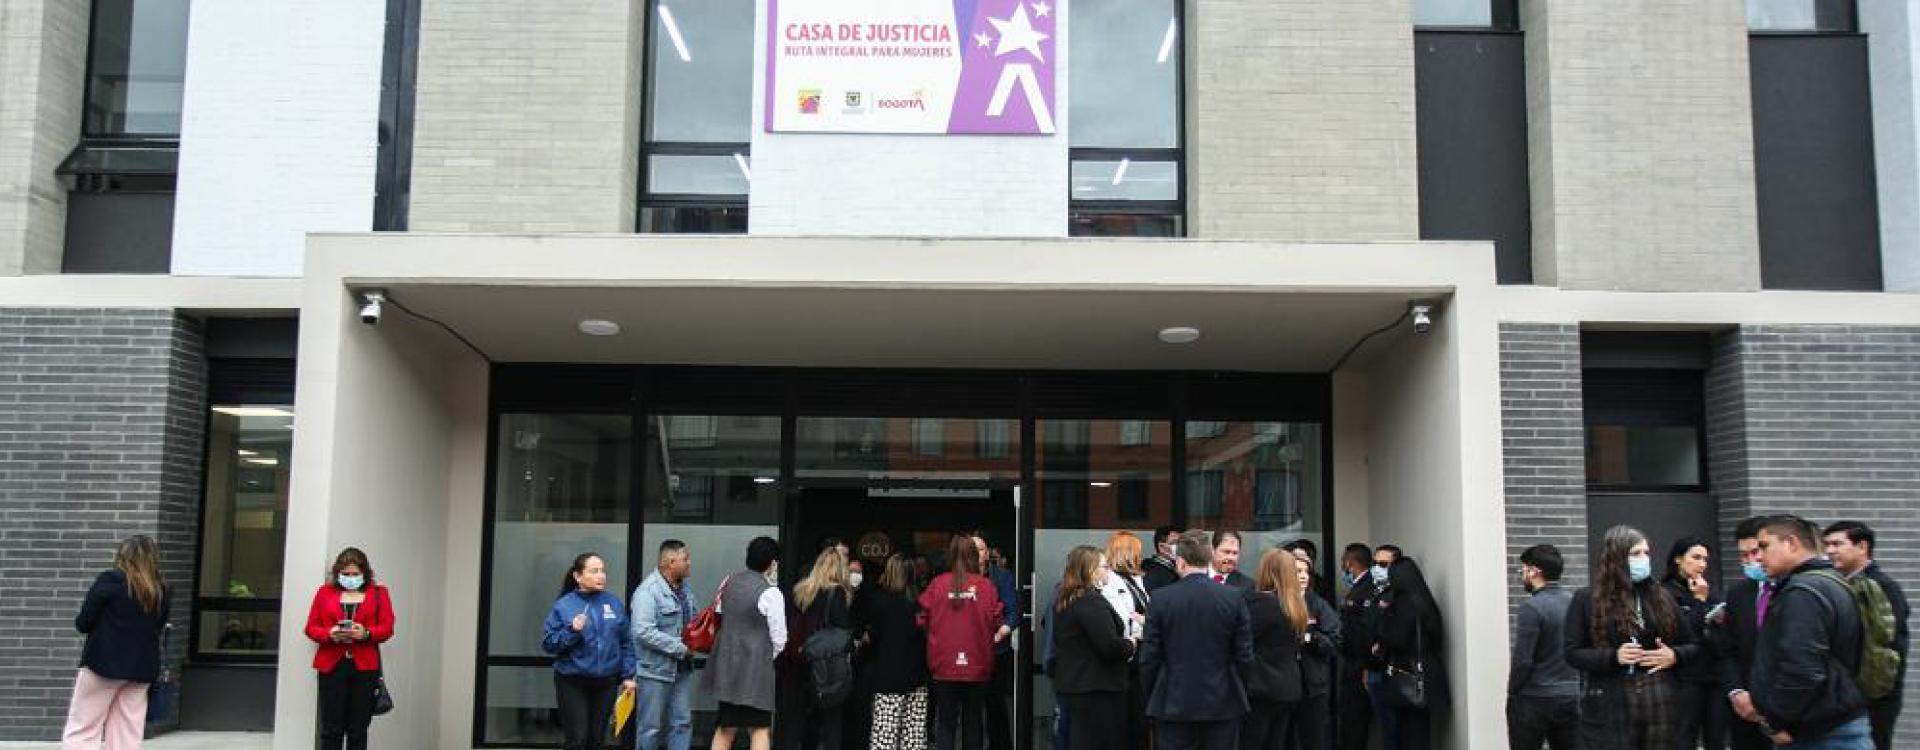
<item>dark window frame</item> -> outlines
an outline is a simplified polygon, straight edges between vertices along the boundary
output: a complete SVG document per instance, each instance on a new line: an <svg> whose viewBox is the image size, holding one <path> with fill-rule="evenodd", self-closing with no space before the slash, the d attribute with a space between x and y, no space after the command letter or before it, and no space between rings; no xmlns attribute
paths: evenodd
<svg viewBox="0 0 1920 750"><path fill-rule="evenodd" d="M285 617L282 606L288 592L283 591L281 598L206 596L200 595L206 550L207 498L212 445L203 439L200 454L200 478L191 588L192 613L189 619L187 659L189 663L270 665L278 662L279 652L268 654L232 654L206 653L201 650L201 613L208 611L279 612ZM218 405L239 404L294 407L295 359L209 357L208 362L208 393L202 416L202 436L211 431L213 408Z"/></svg>
<svg viewBox="0 0 1920 750"><path fill-rule="evenodd" d="M1695 431L1698 482L1693 484L1672 484L1597 482L1587 475L1583 464L1583 482L1588 494L1664 494L1707 493L1711 485L1709 473L1709 450L1706 419L1704 373L1700 370L1653 368L1589 368L1583 370L1583 456L1592 430L1597 427L1687 427ZM1629 379L1637 377L1666 382L1642 382L1644 396L1633 403L1595 403L1595 390L1589 387L1592 382Z"/></svg>
<svg viewBox="0 0 1920 750"><path fill-rule="evenodd" d="M1186 117L1188 57L1189 49L1187 0L1174 0L1175 44L1175 144L1173 148L1070 147L1067 186L1069 197L1067 229L1071 236L1077 220L1083 217L1113 214L1171 217L1177 225L1176 237L1190 237L1191 229L1188 208L1188 141ZM1071 173L1073 163L1081 161L1108 161L1121 159L1140 161L1173 162L1176 173L1176 199L1171 201L1079 200L1073 197ZM1073 235L1095 237L1108 235Z"/></svg>
<svg viewBox="0 0 1920 750"><path fill-rule="evenodd" d="M647 232L645 215L649 209L713 209L746 211L749 207L751 185L749 180L749 192L738 196L654 193L649 191L650 164L654 156L708 156L741 154L751 166L751 142L654 141L653 135L652 105L654 101L657 66L653 65L658 35L651 32L660 0L645 0L643 22L646 26L641 53L644 67L640 105L641 121L636 182L636 208L633 232L647 234L727 234L715 232Z"/></svg>

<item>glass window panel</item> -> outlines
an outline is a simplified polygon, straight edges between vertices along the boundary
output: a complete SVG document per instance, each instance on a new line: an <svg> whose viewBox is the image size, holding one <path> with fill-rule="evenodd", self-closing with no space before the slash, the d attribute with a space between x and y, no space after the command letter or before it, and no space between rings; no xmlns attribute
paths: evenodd
<svg viewBox="0 0 1920 750"><path fill-rule="evenodd" d="M748 208L743 205L715 205L711 206L645 206L641 207L640 231L644 233L663 234L745 234L748 227Z"/></svg>
<svg viewBox="0 0 1920 750"><path fill-rule="evenodd" d="M557 716L553 671L548 667L524 667L488 666L487 671L487 696L484 721L486 739L491 742L519 745L538 745L557 746L561 739Z"/></svg>
<svg viewBox="0 0 1920 750"><path fill-rule="evenodd" d="M169 141L154 144L132 145L112 145L96 143L83 143L74 150L57 170L61 174L90 175L173 175L177 172L178 148Z"/></svg>
<svg viewBox="0 0 1920 750"><path fill-rule="evenodd" d="M560 581L576 554L592 551L602 556L611 575L609 586L619 590L625 587L629 509L633 483L631 419L622 415L568 414L511 414L500 417L493 531L489 655L540 656L542 617L559 591Z"/></svg>
<svg viewBox="0 0 1920 750"><path fill-rule="evenodd" d="M1041 420L1035 421L1036 439L1039 443L1036 502L1040 503L1034 538L1034 555L1036 632L1047 609L1044 605L1060 582L1067 552L1082 544L1103 548L1116 531L1129 531L1141 539L1144 548L1150 549L1153 529L1172 522L1171 423L1140 420ZM1033 683L1034 725L1031 730L1036 748L1050 747L1055 702L1050 680L1037 669L1042 649L1028 650L1036 666Z"/></svg>
<svg viewBox="0 0 1920 750"><path fill-rule="evenodd" d="M914 452L921 456L939 456L943 453L945 441L945 421L937 418L919 418L912 421Z"/></svg>
<svg viewBox="0 0 1920 750"><path fill-rule="evenodd" d="M1319 424L1283 422L1188 422L1187 429L1188 524L1194 528L1240 531L1244 535L1242 561L1258 560L1259 552L1299 538L1311 539L1323 549L1323 430Z"/></svg>
<svg viewBox="0 0 1920 750"><path fill-rule="evenodd" d="M117 135L122 134L175 135L179 134L188 26L188 0L95 0L90 43L89 79L84 126L87 135Z"/></svg>
<svg viewBox="0 0 1920 750"><path fill-rule="evenodd" d="M199 597L277 599L281 594L291 454L293 410L287 406L234 404L213 406L209 415L199 590Z"/></svg>
<svg viewBox="0 0 1920 750"><path fill-rule="evenodd" d="M1076 210L1070 216L1070 236L1115 237L1183 237L1183 219L1178 213L1143 213Z"/></svg>
<svg viewBox="0 0 1920 750"><path fill-rule="evenodd" d="M1639 426L1597 425L1589 428L1587 435L1587 474L1589 483L1612 486L1675 487L1701 485L1699 431L1692 426Z"/></svg>
<svg viewBox="0 0 1920 750"><path fill-rule="evenodd" d="M976 456L980 458L1007 458L1010 454L1017 423L1012 420L973 420L973 427L976 438Z"/></svg>
<svg viewBox="0 0 1920 750"><path fill-rule="evenodd" d="M1493 25L1492 4L1489 0L1414 0L1414 25L1428 27L1489 27Z"/></svg>
<svg viewBox="0 0 1920 750"><path fill-rule="evenodd" d="M279 617L278 611L233 611L216 609L198 605L196 614L199 618L199 641L195 652L202 655L215 654L226 656L271 656L277 652Z"/></svg>
<svg viewBox="0 0 1920 750"><path fill-rule="evenodd" d="M1074 6L1070 42L1070 127L1072 147L1143 148L1177 148L1179 144L1179 70L1182 41L1176 18L1176 3L1171 0L1129 0L1125 2L1099 2Z"/></svg>
<svg viewBox="0 0 1920 750"><path fill-rule="evenodd" d="M1170 161L1144 161L1122 160L1084 161L1075 160L1071 166L1072 200L1140 200L1171 201L1179 199L1179 163Z"/></svg>
<svg viewBox="0 0 1920 750"><path fill-rule="evenodd" d="M1842 32L1853 31L1856 25L1853 0L1748 0L1749 29L1757 31L1811 31Z"/></svg>
<svg viewBox="0 0 1920 750"><path fill-rule="evenodd" d="M751 135L755 5L754 0L657 0L653 5L649 39L652 48L651 73L651 101L648 108L649 142L747 142Z"/></svg>
<svg viewBox="0 0 1920 750"><path fill-rule="evenodd" d="M848 418L800 417L797 424L796 477L816 485L835 482L892 485L901 490L984 492L989 486L1019 480L1018 421L1010 419L950 420L934 418Z"/></svg>
<svg viewBox="0 0 1920 750"><path fill-rule="evenodd" d="M658 195L696 195L743 196L748 193L750 163L744 154L707 155L656 154L649 157L648 192Z"/></svg>

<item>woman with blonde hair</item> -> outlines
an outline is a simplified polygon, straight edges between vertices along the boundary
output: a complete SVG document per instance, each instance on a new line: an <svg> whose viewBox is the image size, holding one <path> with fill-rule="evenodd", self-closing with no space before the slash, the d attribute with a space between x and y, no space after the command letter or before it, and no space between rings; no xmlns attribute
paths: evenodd
<svg viewBox="0 0 1920 750"><path fill-rule="evenodd" d="M1106 555L1111 574L1100 591L1121 619L1123 631L1136 640L1143 636L1146 612L1150 597L1147 591L1143 562L1144 545L1139 537L1128 531L1117 531L1109 539L1106 546ZM1146 720L1146 690L1137 669L1129 669L1130 677L1126 700L1126 746L1134 750L1145 750L1149 745L1150 728Z"/></svg>
<svg viewBox="0 0 1920 750"><path fill-rule="evenodd" d="M850 607L853 591L849 576L848 559L838 546L828 546L817 557L809 573L794 589L795 604L802 613L809 633L817 634L832 628L851 631ZM804 695L808 701L808 712L801 747L816 747L822 750L839 750L844 722L842 711L843 701L828 705L821 705L819 688L810 684Z"/></svg>
<svg viewBox="0 0 1920 750"><path fill-rule="evenodd" d="M1251 709L1241 728L1240 750L1279 750L1288 744L1296 714L1303 696L1300 662L1302 642L1308 632L1309 610L1299 578L1296 558L1287 551L1272 548L1263 555L1256 570L1253 589L1246 595L1256 663L1248 673L1246 688Z"/></svg>
<svg viewBox="0 0 1920 750"><path fill-rule="evenodd" d="M1092 719L1074 721L1069 737L1069 750L1120 750L1128 745L1127 723L1115 720L1117 714L1126 711L1127 688L1130 682L1128 664L1138 640L1129 637L1120 619L1098 591L1111 575L1103 555L1096 548L1082 545L1070 550L1053 610L1056 616L1054 690L1066 704L1068 716Z"/></svg>
<svg viewBox="0 0 1920 750"><path fill-rule="evenodd" d="M169 591L159 576L159 554L152 538L137 534L119 543L112 568L99 574L88 591L74 625L86 636L63 736L63 747L104 747L110 750L129 750L141 746L146 722L148 687L160 677L162 659L160 637L169 617Z"/></svg>

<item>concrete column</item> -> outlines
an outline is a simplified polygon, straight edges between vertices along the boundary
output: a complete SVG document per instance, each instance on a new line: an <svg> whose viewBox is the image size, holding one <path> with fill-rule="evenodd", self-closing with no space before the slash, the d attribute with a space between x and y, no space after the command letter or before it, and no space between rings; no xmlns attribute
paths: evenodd
<svg viewBox="0 0 1920 750"><path fill-rule="evenodd" d="M1908 2L1863 2L1858 4L1861 29L1868 35L1875 157L1880 207L1882 270L1885 291L1920 292L1920 76L1916 76L1916 47L1920 47L1920 27L1914 23L1920 10Z"/></svg>
<svg viewBox="0 0 1920 750"><path fill-rule="evenodd" d="M1743 3L1648 0L1521 0L1526 46L1535 282L1570 289L1661 291L1746 291L1760 288L1747 23Z"/></svg>
<svg viewBox="0 0 1920 750"><path fill-rule="evenodd" d="M77 142L80 133L89 3L52 0L7 0L0 14L0 87L0 191L0 276L59 272L63 248L67 190L54 171Z"/></svg>
<svg viewBox="0 0 1920 750"><path fill-rule="evenodd" d="M1263 238L1297 240L1410 240L1419 238L1412 11L1408 0L1374 0L1362 3L1328 3L1305 0L1212 0L1187 4L1188 81L1186 95L1190 235L1208 238Z"/></svg>

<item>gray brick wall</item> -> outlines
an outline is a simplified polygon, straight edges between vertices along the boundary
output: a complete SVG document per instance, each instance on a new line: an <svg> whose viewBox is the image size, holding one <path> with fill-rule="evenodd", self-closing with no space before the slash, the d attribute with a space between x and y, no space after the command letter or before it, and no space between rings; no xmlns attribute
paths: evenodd
<svg viewBox="0 0 1920 750"><path fill-rule="evenodd" d="M1587 528L1580 332L1578 326L1558 324L1502 323L1500 327L1500 359L1508 571L1515 568L1520 552L1541 542L1557 546L1567 560L1563 586L1584 587L1587 576ZM1509 587L1514 603L1523 595L1517 584Z"/></svg>
<svg viewBox="0 0 1920 750"><path fill-rule="evenodd" d="M1708 383L1710 466L1725 539L1739 519L1758 513L1794 512L1823 525L1842 519L1860 520L1878 531L1877 560L1914 595L1920 595L1920 515L1914 512L1920 497L1920 328L1841 326L1744 326L1717 336ZM1920 737L1920 713L1907 707L1897 734L1909 738ZM1908 696L1920 695L1920 670L1909 670Z"/></svg>
<svg viewBox="0 0 1920 750"><path fill-rule="evenodd" d="M0 665L0 740L47 740L56 738L65 713L82 640L71 620L93 576L109 565L115 543L134 532L153 535L161 546L176 628L170 663L178 664L186 648L191 576L197 532L206 381L201 324L167 309L68 309L0 308Z"/></svg>

